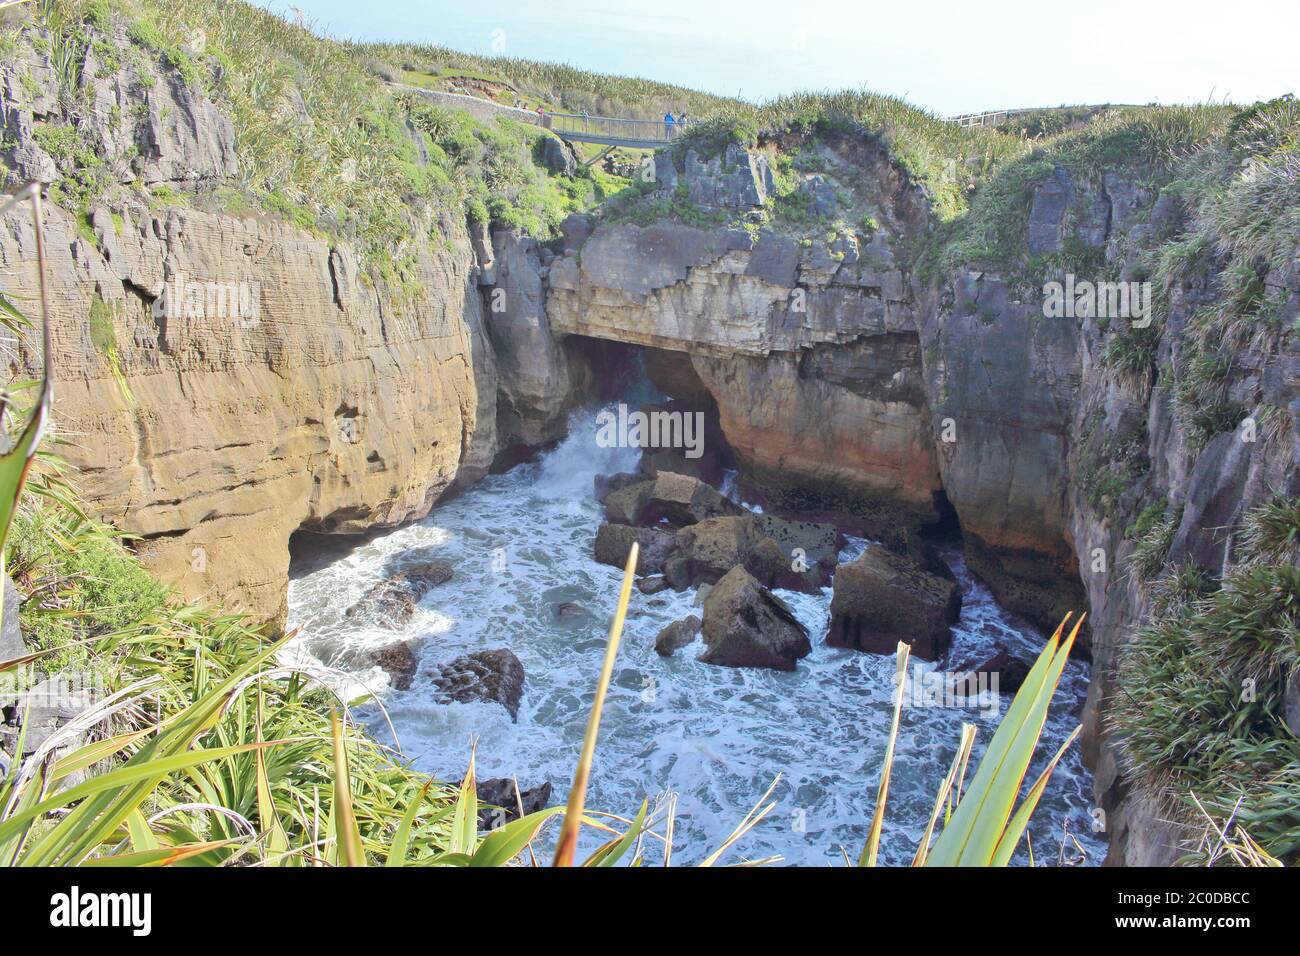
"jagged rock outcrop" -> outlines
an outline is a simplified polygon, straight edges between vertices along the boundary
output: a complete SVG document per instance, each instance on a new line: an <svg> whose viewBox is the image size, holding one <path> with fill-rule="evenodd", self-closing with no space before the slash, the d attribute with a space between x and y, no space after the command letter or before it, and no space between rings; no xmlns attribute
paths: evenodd
<svg viewBox="0 0 1300 956"><path fill-rule="evenodd" d="M499 387L496 424L502 446L538 447L564 435L566 414L574 399L568 359L550 330L546 319L545 274L536 240L512 230L494 230L491 235L494 265L490 283L485 286L485 324L495 353Z"/></svg>

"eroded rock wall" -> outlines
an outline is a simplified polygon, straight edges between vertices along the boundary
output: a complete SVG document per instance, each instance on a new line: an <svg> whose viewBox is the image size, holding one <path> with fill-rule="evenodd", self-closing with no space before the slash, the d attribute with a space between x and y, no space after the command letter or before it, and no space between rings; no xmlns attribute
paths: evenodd
<svg viewBox="0 0 1300 956"><path fill-rule="evenodd" d="M98 157L102 196L84 214L47 202L44 222L51 288L55 433L89 509L133 535L147 564L181 591L275 622L284 618L290 535L298 529L348 533L418 518L447 490L485 473L497 449L497 369L475 276L479 269L462 222L428 210L423 225L446 241L413 240L414 253L400 286L372 281L350 247L267 218L191 207L192 198L240 178L231 119L177 72L133 55L109 71L89 52L82 73L86 100L72 124L53 72L28 48L25 61L4 68L6 159L14 179L52 182L67 174L66 162L47 150L74 137ZM5 290L33 304L38 284L35 235L26 206L0 218L0 272ZM8 371L17 378L32 377L41 358L24 342ZM156 187L148 205L140 186Z"/></svg>
<svg viewBox="0 0 1300 956"><path fill-rule="evenodd" d="M89 507L124 530L143 537L138 547L147 564L189 597L205 597L273 621L283 617L290 534L299 529L349 533L423 516L443 491L484 474L496 449L493 364L467 254L422 257L418 264L419 292L399 299L361 282L349 253L278 223L173 208L156 214L140 206L95 212L96 247L63 210L47 207L46 231L52 289L56 431ZM154 317L155 293L179 277L198 283L249 283L258 297L258 315L206 314ZM8 216L0 233L0 263L14 292L33 295L37 281L32 226L20 216ZM29 372L38 358L23 350Z"/></svg>

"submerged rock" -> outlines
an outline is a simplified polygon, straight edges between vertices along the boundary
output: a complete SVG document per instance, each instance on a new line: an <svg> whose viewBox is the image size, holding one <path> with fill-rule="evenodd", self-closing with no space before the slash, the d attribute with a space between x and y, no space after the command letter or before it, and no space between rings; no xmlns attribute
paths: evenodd
<svg viewBox="0 0 1300 956"><path fill-rule="evenodd" d="M655 640L655 651L663 656L671 656L675 651L692 643L700 630L702 622L700 616L692 615L669 624L660 631Z"/></svg>
<svg viewBox="0 0 1300 956"><path fill-rule="evenodd" d="M806 631L786 604L760 585L744 568L738 567L728 572L712 589L705 600L702 629L707 649L699 658L702 662L733 667L763 667L780 670L794 670L796 661L810 653L811 647Z"/></svg>
<svg viewBox="0 0 1300 956"><path fill-rule="evenodd" d="M433 682L438 691L437 698L439 703L483 701L500 703L510 713L512 720L516 719L524 687L525 672L517 657L509 650L502 648L470 654L456 659L441 667Z"/></svg>
<svg viewBox="0 0 1300 956"><path fill-rule="evenodd" d="M363 597L345 612L345 618L363 623L387 627L399 627L409 622L419 601L430 589L449 580L453 574L451 565L440 561L431 561L413 565L379 582L370 588Z"/></svg>
<svg viewBox="0 0 1300 956"><path fill-rule="evenodd" d="M376 650L371 656L372 663L385 671L393 688L399 690L409 689L418 666L418 661L409 642L399 641Z"/></svg>
<svg viewBox="0 0 1300 956"><path fill-rule="evenodd" d="M936 660L946 652L951 641L951 626L959 617L961 602L960 589L956 583L925 572L883 546L872 544L856 561L839 566L835 573L828 644L877 653L893 653L898 642L910 644L914 655L927 660Z"/></svg>
<svg viewBox="0 0 1300 956"><path fill-rule="evenodd" d="M587 609L581 605L573 602L566 602L556 606L555 611L555 617L559 620L574 620L589 616Z"/></svg>

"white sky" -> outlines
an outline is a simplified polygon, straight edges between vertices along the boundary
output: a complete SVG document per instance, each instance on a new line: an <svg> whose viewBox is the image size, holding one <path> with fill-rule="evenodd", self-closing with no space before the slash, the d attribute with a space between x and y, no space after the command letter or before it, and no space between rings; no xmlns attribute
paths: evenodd
<svg viewBox="0 0 1300 956"><path fill-rule="evenodd" d="M994 3L940 0L635 0L487 0L293 0L320 32L357 39L428 42L472 52L568 63L589 70L640 76L757 101L799 90L858 88L897 95L944 115L990 109L1086 103L1180 103L1210 99L1246 102L1296 91L1300 83L1300 0L1265 0L1158 2L1147 0L1006 0ZM288 0L257 0L278 13L288 10Z"/></svg>

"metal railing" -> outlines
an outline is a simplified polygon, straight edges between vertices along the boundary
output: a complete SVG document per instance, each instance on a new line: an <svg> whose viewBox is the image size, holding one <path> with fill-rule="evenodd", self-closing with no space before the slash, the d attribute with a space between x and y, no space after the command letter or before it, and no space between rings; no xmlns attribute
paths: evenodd
<svg viewBox="0 0 1300 956"><path fill-rule="evenodd" d="M681 134L684 129L690 125L690 121L669 123L658 120L629 119L566 113L544 113L542 125L563 137L613 145L620 143L639 143L666 144Z"/></svg>

